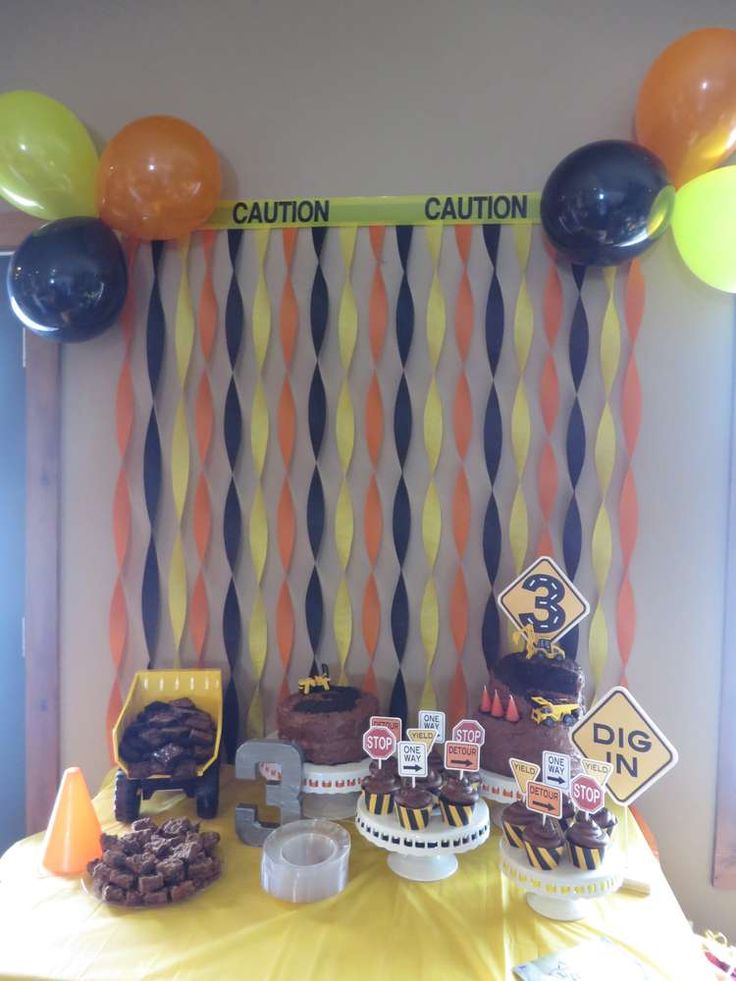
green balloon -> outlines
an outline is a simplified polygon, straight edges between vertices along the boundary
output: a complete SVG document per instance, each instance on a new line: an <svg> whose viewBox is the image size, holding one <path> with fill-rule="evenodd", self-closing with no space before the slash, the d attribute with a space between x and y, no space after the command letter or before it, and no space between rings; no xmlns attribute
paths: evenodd
<svg viewBox="0 0 736 981"><path fill-rule="evenodd" d="M85 127L75 115L61 103L40 93L21 90L0 94L0 196L20 210L39 218L50 221L68 217L96 215L96 180L98 157L95 147Z"/></svg>
<svg viewBox="0 0 736 981"><path fill-rule="evenodd" d="M675 241L683 261L694 274L708 285L730 293L736 293L736 166L728 166L701 175L684 185L677 193L672 223Z"/></svg>

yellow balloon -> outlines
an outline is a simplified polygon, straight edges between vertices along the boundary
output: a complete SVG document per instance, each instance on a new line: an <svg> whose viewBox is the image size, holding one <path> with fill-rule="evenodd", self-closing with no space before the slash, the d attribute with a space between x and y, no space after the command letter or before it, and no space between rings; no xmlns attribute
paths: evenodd
<svg viewBox="0 0 736 981"><path fill-rule="evenodd" d="M701 175L684 185L677 193L672 221L672 227L677 247L684 262L695 275L709 285L730 293L736 293L736 166L728 166Z"/></svg>
<svg viewBox="0 0 736 981"><path fill-rule="evenodd" d="M55 220L67 217L96 215L96 177L98 157L95 147L85 127L75 115L62 104L40 93L21 90L0 94L0 196L22 211L45 220Z"/></svg>

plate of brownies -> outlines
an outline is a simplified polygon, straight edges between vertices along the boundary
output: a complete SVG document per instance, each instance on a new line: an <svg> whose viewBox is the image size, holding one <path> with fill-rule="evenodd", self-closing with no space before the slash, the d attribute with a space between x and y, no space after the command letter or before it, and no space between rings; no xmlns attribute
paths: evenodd
<svg viewBox="0 0 736 981"><path fill-rule="evenodd" d="M216 850L221 837L217 831L200 830L200 825L185 817L168 819L159 825L149 817L134 821L129 832L119 835L101 834L102 857L91 861L81 883L84 891L109 905L126 908L146 908L167 906L189 899L217 881L223 871Z"/></svg>

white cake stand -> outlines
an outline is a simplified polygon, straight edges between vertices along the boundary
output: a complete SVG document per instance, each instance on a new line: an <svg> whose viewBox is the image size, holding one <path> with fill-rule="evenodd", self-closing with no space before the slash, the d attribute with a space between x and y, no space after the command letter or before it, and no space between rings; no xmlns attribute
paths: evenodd
<svg viewBox="0 0 736 981"><path fill-rule="evenodd" d="M448 826L437 813L432 816L426 829L419 831L408 831L402 828L395 813L383 816L371 814L360 798L357 805L356 826L360 834L373 844L390 852L388 864L392 871L401 877L415 881L437 881L451 876L459 867L456 855L476 848L487 840L490 832L490 816L486 803L481 800L475 806L472 818L467 826L456 828Z"/></svg>
<svg viewBox="0 0 736 981"><path fill-rule="evenodd" d="M527 904L538 913L553 920L570 921L582 919L586 915L585 900L602 897L619 889L623 880L624 866L620 852L613 846L608 846L603 862L598 869L591 871L579 870L565 857L557 869L550 871L542 871L532 868L523 849L511 847L505 839L500 844L500 867L503 874L525 891Z"/></svg>
<svg viewBox="0 0 736 981"><path fill-rule="evenodd" d="M303 804L303 812L306 817L337 819L355 816L357 802L361 789L361 780L368 775L371 760L367 757L360 761L334 765L304 763L302 790L304 795ZM266 780L277 782L281 779L281 769L279 765L265 762L259 765L262 774Z"/></svg>
<svg viewBox="0 0 736 981"><path fill-rule="evenodd" d="M502 814L505 807L517 800L523 799L514 778L482 769L479 772L480 783L479 794L491 802L491 815L494 825L502 829Z"/></svg>

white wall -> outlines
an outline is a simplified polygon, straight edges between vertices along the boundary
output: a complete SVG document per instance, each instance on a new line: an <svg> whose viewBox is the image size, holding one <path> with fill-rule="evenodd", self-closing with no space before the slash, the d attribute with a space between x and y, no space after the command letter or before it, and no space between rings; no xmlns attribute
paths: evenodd
<svg viewBox="0 0 736 981"><path fill-rule="evenodd" d="M576 145L605 136L627 136L638 82L658 50L689 29L709 24L736 27L733 0L647 0L534 2L489 0L356 0L175 2L103 4L95 0L5 0L0 48L0 90L25 87L43 90L74 108L97 136L105 140L130 118L155 112L179 114L205 130L227 162L226 193L249 195L368 194L539 187L555 162ZM680 750L681 765L644 798L641 805L660 842L664 866L685 909L698 923L736 935L736 896L712 890L710 880L719 685L733 317L731 300L701 287L682 269L668 240L646 262L647 310L639 348L645 415L635 466L641 501L641 534L633 569L640 618L630 672L632 688ZM119 364L119 336L110 334L93 346L64 351L62 620L64 762L80 762L94 783L105 769L105 751L97 737L105 710L93 694L110 690L107 616L114 573L109 511L117 465L110 394Z"/></svg>

